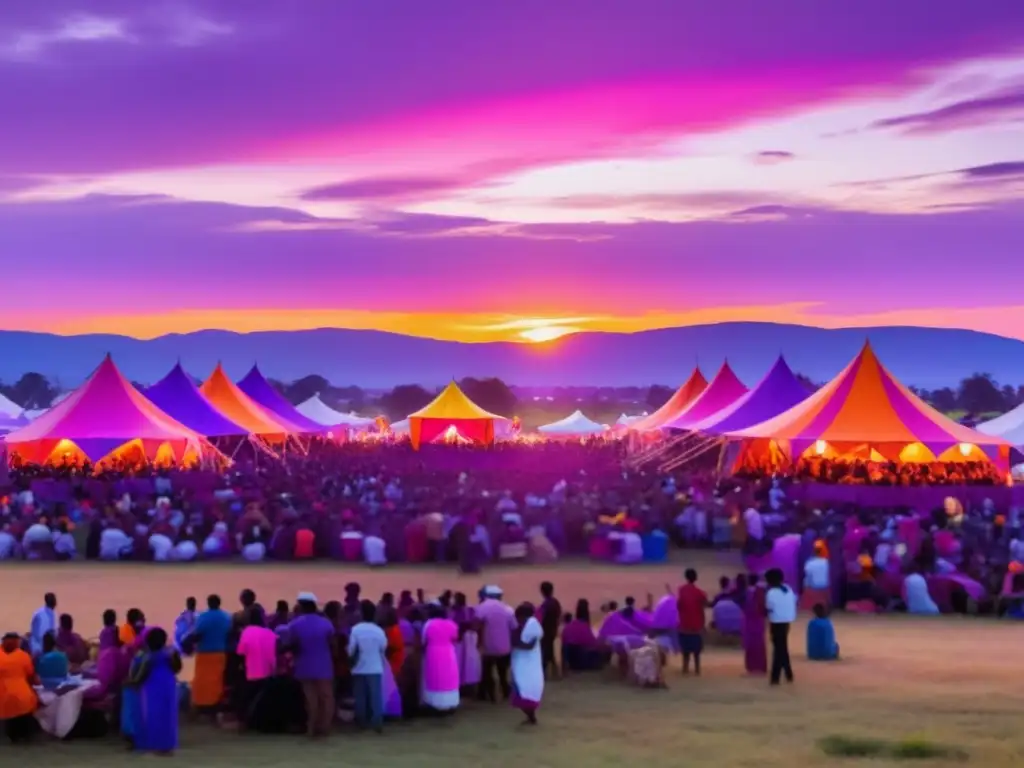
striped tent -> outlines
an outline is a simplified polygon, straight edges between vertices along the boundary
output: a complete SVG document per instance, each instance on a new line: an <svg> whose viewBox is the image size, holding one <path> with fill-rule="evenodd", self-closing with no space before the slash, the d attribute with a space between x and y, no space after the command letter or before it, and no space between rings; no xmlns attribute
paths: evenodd
<svg viewBox="0 0 1024 768"><path fill-rule="evenodd" d="M692 429L697 424L731 405L746 394L748 389L735 375L727 361L725 361L710 383L678 416L662 425L662 429Z"/></svg>
<svg viewBox="0 0 1024 768"><path fill-rule="evenodd" d="M646 416L640 418L628 425L629 429L642 432L656 430L665 424L679 417L690 405L707 388L708 383L698 366L696 367L686 382L680 386L668 401L655 411Z"/></svg>
<svg viewBox="0 0 1024 768"><path fill-rule="evenodd" d="M742 441L739 464L754 460L787 461L806 455L829 457L852 456L907 462L990 460L1009 465L1009 443L1001 438L986 435L957 423L932 408L896 379L878 360L870 344L866 343L858 356L830 382L804 401L775 417L756 425L730 432L725 436Z"/></svg>

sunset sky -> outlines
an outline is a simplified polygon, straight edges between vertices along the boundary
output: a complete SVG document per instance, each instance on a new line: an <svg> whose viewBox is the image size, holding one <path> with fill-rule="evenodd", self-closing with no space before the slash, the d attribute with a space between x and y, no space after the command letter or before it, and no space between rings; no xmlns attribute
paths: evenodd
<svg viewBox="0 0 1024 768"><path fill-rule="evenodd" d="M771 320L829 327L892 324L969 327L1024 339L1024 11L1021 0L551 0L244 0L49 0L3 3L0 14L0 328L76 333L115 332L141 337L203 329L375 328L457 340L542 339L567 330L632 330L728 320Z"/></svg>

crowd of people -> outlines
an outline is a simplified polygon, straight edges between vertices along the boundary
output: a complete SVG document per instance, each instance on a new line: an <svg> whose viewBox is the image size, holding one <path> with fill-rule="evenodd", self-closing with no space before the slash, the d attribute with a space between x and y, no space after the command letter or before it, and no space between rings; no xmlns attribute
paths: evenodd
<svg viewBox="0 0 1024 768"><path fill-rule="evenodd" d="M738 610L745 618L740 633L746 671L776 684L794 679L787 638L797 611L797 592L784 583L781 571L770 570L762 587L755 575L740 576L711 601L691 568L682 586L640 607L632 597L602 607L604 617L595 632L587 599L579 600L573 613L564 613L551 582L540 583L539 604L508 605L498 585L483 586L473 602L462 593L447 591L431 600L421 592L385 593L375 602L364 597L357 582L346 585L344 599L321 604L312 592L300 592L293 604L279 599L271 612L263 608L252 590L243 590L235 613L226 612L219 595L209 595L201 612L192 596L170 630L148 624L143 609L132 608L121 618L112 609L103 612L101 633L93 642L82 638L71 615L58 612L58 596L50 592L32 617L28 633L6 633L0 655L0 725L13 743L29 742L39 730L44 697L80 693L83 706L62 738L101 738L115 731L133 750L169 755L178 747L179 715L188 711L223 728L264 733L305 733L314 739L330 736L339 720L351 721L356 728L382 733L386 719L452 716L468 697L486 703L507 702L524 714L523 725L536 725L547 680L608 669L636 686L665 687L665 668L672 655L682 656L682 674L700 675L705 640L730 646L729 615ZM837 660L838 647L823 605L807 630L808 659ZM194 658L191 681L179 681L183 657Z"/></svg>

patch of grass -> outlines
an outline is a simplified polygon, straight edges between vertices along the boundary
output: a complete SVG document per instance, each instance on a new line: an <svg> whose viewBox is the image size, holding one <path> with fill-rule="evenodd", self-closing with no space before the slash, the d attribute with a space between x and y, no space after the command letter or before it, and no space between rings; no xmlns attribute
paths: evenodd
<svg viewBox="0 0 1024 768"><path fill-rule="evenodd" d="M841 735L832 735L821 739L818 743L820 749L829 756L855 758L889 758L895 760L959 759L966 759L967 755L964 751L917 737L894 742L871 738L864 738Z"/></svg>
<svg viewBox="0 0 1024 768"><path fill-rule="evenodd" d="M839 735L832 735L819 740L819 746L826 755L840 757L879 757L888 753L889 745L883 740L862 738Z"/></svg>

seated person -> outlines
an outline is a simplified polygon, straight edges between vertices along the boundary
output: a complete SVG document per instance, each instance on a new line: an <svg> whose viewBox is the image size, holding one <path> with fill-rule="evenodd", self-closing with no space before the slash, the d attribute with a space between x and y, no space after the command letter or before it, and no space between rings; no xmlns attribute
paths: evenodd
<svg viewBox="0 0 1024 768"><path fill-rule="evenodd" d="M47 690L55 690L65 683L69 675L70 667L67 655L63 651L57 650L55 634L51 631L44 634L42 647L43 651L36 663L36 673L39 677L42 686Z"/></svg>
<svg viewBox="0 0 1024 768"><path fill-rule="evenodd" d="M732 599L722 599L712 607L712 620L710 626L709 640L711 644L734 646L741 642L744 623L744 616L743 609Z"/></svg>
<svg viewBox="0 0 1024 768"><path fill-rule="evenodd" d="M89 646L82 637L74 631L74 624L72 616L68 614L62 614L59 618L59 628L55 637L57 649L65 653L67 657L72 671L80 668L90 660Z"/></svg>
<svg viewBox="0 0 1024 768"><path fill-rule="evenodd" d="M648 638L644 645L629 652L629 665L632 681L641 687L650 688L667 688L663 672L666 661L666 655L654 638Z"/></svg>
<svg viewBox="0 0 1024 768"><path fill-rule="evenodd" d="M828 617L825 606L820 603L813 607L814 618L808 622L807 631L807 656L809 660L820 661L830 661L839 659L839 646L835 638L834 628L831 621Z"/></svg>
<svg viewBox="0 0 1024 768"><path fill-rule="evenodd" d="M711 606L713 607L724 600L733 600L735 596L735 593L732 587L730 579L726 576L722 576L719 580L719 593L712 599Z"/></svg>
<svg viewBox="0 0 1024 768"><path fill-rule="evenodd" d="M921 615L936 615L940 613L938 606L931 597L925 577L919 572L910 573L905 579L903 586L903 597L909 613Z"/></svg>
<svg viewBox="0 0 1024 768"><path fill-rule="evenodd" d="M562 669L574 672L594 671L600 669L609 661L610 653L601 647L592 629L588 600L580 599L577 604L575 617L567 613L563 618L562 645Z"/></svg>

